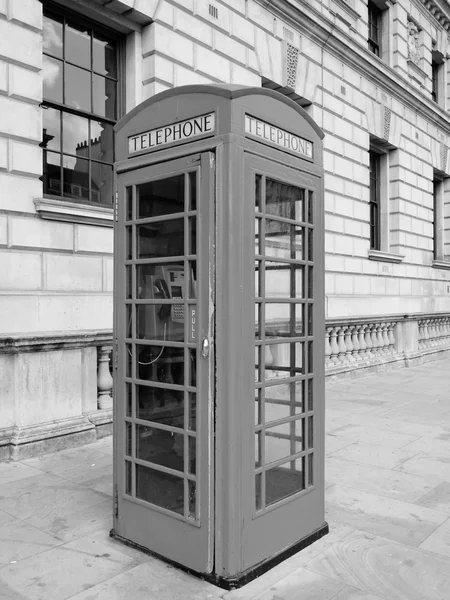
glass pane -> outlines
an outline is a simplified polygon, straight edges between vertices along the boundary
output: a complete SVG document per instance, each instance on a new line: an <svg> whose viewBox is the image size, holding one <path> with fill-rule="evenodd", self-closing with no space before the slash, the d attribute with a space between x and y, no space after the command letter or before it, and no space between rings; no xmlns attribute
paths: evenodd
<svg viewBox="0 0 450 600"><path fill-rule="evenodd" d="M89 146L88 142L89 138L89 123L88 119L68 113L63 113L63 152L66 153L75 155L81 158L89 158Z"/></svg>
<svg viewBox="0 0 450 600"><path fill-rule="evenodd" d="M132 227L130 226L125 228L126 244L126 260L131 260L132 258Z"/></svg>
<svg viewBox="0 0 450 600"><path fill-rule="evenodd" d="M140 385L136 385L136 418L163 424L169 426L183 428L184 424L184 398L182 392L170 390L163 388L156 388Z"/></svg>
<svg viewBox="0 0 450 600"><path fill-rule="evenodd" d="M63 195L77 200L89 200L89 161L83 159L67 156L63 156Z"/></svg>
<svg viewBox="0 0 450 600"><path fill-rule="evenodd" d="M314 447L314 443L313 430L314 430L313 425L313 418L312 416L308 418L308 448L310 448L310 449Z"/></svg>
<svg viewBox="0 0 450 600"><path fill-rule="evenodd" d="M113 44L95 33L94 32L93 43L93 70L103 75L107 75L111 77L117 77L117 64L115 48Z"/></svg>
<svg viewBox="0 0 450 600"><path fill-rule="evenodd" d="M262 437L262 432L256 432L255 435L255 468L257 468L261 466L262 460L261 451L262 453L262 443L261 445Z"/></svg>
<svg viewBox="0 0 450 600"><path fill-rule="evenodd" d="M50 108L46 108L43 112L43 134L42 147L47 149L61 151L61 113L57 110Z"/></svg>
<svg viewBox="0 0 450 600"><path fill-rule="evenodd" d="M262 347L258 346L256 347L255 348L255 382L257 382L261 381L260 366L261 362L260 357L263 351Z"/></svg>
<svg viewBox="0 0 450 600"><path fill-rule="evenodd" d="M266 505L269 505L304 489L305 487L304 462L304 457L285 465L271 469L266 472Z"/></svg>
<svg viewBox="0 0 450 600"><path fill-rule="evenodd" d="M126 431L125 454L125 455L130 456L132 456L132 425L129 421L125 423Z"/></svg>
<svg viewBox="0 0 450 600"><path fill-rule="evenodd" d="M313 298L314 285L313 276L313 267L308 267L308 298Z"/></svg>
<svg viewBox="0 0 450 600"><path fill-rule="evenodd" d="M304 259L303 228L282 222L269 219L266 219L265 242L264 254L268 256L277 258L294 259L300 260Z"/></svg>
<svg viewBox="0 0 450 600"><path fill-rule="evenodd" d="M286 343L266 345L265 350L265 379L267 380L276 377L280 378L293 377L303 373L303 360L302 343Z"/></svg>
<svg viewBox="0 0 450 600"><path fill-rule="evenodd" d="M308 410L311 411L313 410L313 381L314 380L310 379L308 381Z"/></svg>
<svg viewBox="0 0 450 600"><path fill-rule="evenodd" d="M265 430L265 463L266 465L272 462L285 458L302 451L305 449L303 432L304 428L304 419L299 419Z"/></svg>
<svg viewBox="0 0 450 600"><path fill-rule="evenodd" d="M136 497L179 514L184 514L184 482L182 478L138 465L136 465Z"/></svg>
<svg viewBox="0 0 450 600"><path fill-rule="evenodd" d="M112 205L113 201L113 167L109 165L92 161L91 164L91 200L94 202L99 202L105 205Z"/></svg>
<svg viewBox="0 0 450 600"><path fill-rule="evenodd" d="M260 316L262 305L256 302L255 307L255 337L259 340L261 335L260 324Z"/></svg>
<svg viewBox="0 0 450 600"><path fill-rule="evenodd" d="M75 107L77 109L91 112L91 73L82 69L68 64L65 64L65 81L64 100L66 105Z"/></svg>
<svg viewBox="0 0 450 600"><path fill-rule="evenodd" d="M172 256L184 256L184 219L180 219L174 219L146 224L137 226L137 234L138 258L150 258Z"/></svg>
<svg viewBox="0 0 450 600"><path fill-rule="evenodd" d="M184 451L183 434L162 430L153 427L141 425L136 425L136 458L164 466L176 470L183 472L184 462Z"/></svg>
<svg viewBox="0 0 450 600"><path fill-rule="evenodd" d="M271 303L265 303L265 337L294 337L303 335L303 327L302 316L303 308L301 304Z"/></svg>
<svg viewBox="0 0 450 600"><path fill-rule="evenodd" d="M92 79L93 91L93 113L107 118L116 119L116 90L117 86L116 82L94 74Z"/></svg>
<svg viewBox="0 0 450 600"><path fill-rule="evenodd" d="M314 455L309 453L308 458L308 485L310 486L314 485L314 468L313 459Z"/></svg>
<svg viewBox="0 0 450 600"><path fill-rule="evenodd" d="M188 452L189 450L188 467L189 473L193 474L194 476L196 473L196 438L192 436L188 436Z"/></svg>
<svg viewBox="0 0 450 600"><path fill-rule="evenodd" d="M262 211L261 202L261 193L262 179L261 175L256 174L255 179L255 209L260 212Z"/></svg>
<svg viewBox="0 0 450 600"><path fill-rule="evenodd" d="M313 191L309 191L308 210L308 222L313 224L314 220L314 195Z"/></svg>
<svg viewBox="0 0 450 600"><path fill-rule="evenodd" d="M126 416L132 416L132 384L126 382L125 386L126 400L125 398L126 404Z"/></svg>
<svg viewBox="0 0 450 600"><path fill-rule="evenodd" d="M314 369L313 364L313 342L308 342L308 371L311 375L312 374Z"/></svg>
<svg viewBox="0 0 450 600"><path fill-rule="evenodd" d="M193 260L188 262L189 276L190 281L189 290L189 298L193 299L197 299L197 265L195 260Z"/></svg>
<svg viewBox="0 0 450 600"><path fill-rule="evenodd" d="M265 423L272 421L303 413L304 409L304 405L303 401L304 395L304 381L301 382L289 383L279 385L269 386L265 387Z"/></svg>
<svg viewBox="0 0 450 600"><path fill-rule="evenodd" d="M46 194L61 196L61 156L62 155L44 151L44 190Z"/></svg>
<svg viewBox="0 0 450 600"><path fill-rule="evenodd" d="M190 173L189 174L189 179L190 201L190 210L196 210L197 206L197 174L196 172L192 172Z"/></svg>
<svg viewBox="0 0 450 600"><path fill-rule="evenodd" d="M126 288L126 299L131 299L132 297L132 266L130 265L125 267Z"/></svg>
<svg viewBox="0 0 450 600"><path fill-rule="evenodd" d="M313 231L312 229L308 229L308 261L312 261L314 260L313 249Z"/></svg>
<svg viewBox="0 0 450 600"><path fill-rule="evenodd" d="M262 261L255 261L255 295L260 298L263 294L262 293L262 279L261 275L262 271Z"/></svg>
<svg viewBox="0 0 450 600"><path fill-rule="evenodd" d="M43 55L43 66L42 70L43 80L43 98L54 102L63 103L63 63L56 59Z"/></svg>
<svg viewBox="0 0 450 600"><path fill-rule="evenodd" d="M303 273L304 267L299 265L293 264L280 263L269 261L265 261L265 298L303 298Z"/></svg>
<svg viewBox="0 0 450 600"><path fill-rule="evenodd" d="M189 496L188 501L189 499L188 510L188 517L196 520L196 482L192 481L188 481L188 492Z"/></svg>
<svg viewBox="0 0 450 600"><path fill-rule="evenodd" d="M126 377L132 378L131 377L133 376L132 361L132 345L130 344L126 344L125 347L125 371Z"/></svg>
<svg viewBox="0 0 450 600"><path fill-rule="evenodd" d="M188 350L189 362L189 386L194 387L196 387L196 364L197 360L196 355L197 352L196 349L190 349Z"/></svg>
<svg viewBox="0 0 450 600"><path fill-rule="evenodd" d="M43 19L43 52L59 58L63 58L63 43L62 41L63 37L62 24L52 17L44 16Z"/></svg>
<svg viewBox="0 0 450 600"><path fill-rule="evenodd" d="M189 420L189 424L188 425L190 430L196 431L196 413L197 415L196 406L196 394L194 393L189 392L188 395L188 399L189 405L188 410L189 414L188 416Z"/></svg>
<svg viewBox="0 0 450 600"><path fill-rule="evenodd" d="M255 478L255 502L256 510L260 510L262 507L262 476L261 474L257 474Z"/></svg>
<svg viewBox="0 0 450 600"><path fill-rule="evenodd" d="M113 148L114 150L114 135L113 126L108 124L95 121L90 121L90 157L95 160L106 162L113 163L114 159Z"/></svg>
<svg viewBox="0 0 450 600"><path fill-rule="evenodd" d="M265 213L299 221L304 221L304 190L294 186L266 178L266 204Z"/></svg>
<svg viewBox="0 0 450 600"><path fill-rule="evenodd" d="M183 212L184 210L184 174L152 182L146 183L136 186L137 198L138 214L137 218L144 218ZM184 250L180 254L184 254Z"/></svg>
<svg viewBox="0 0 450 600"><path fill-rule="evenodd" d="M125 332L125 337L130 338L132 337L132 308L133 308L131 304L127 304L129 305L126 305L126 311Z"/></svg>
<svg viewBox="0 0 450 600"><path fill-rule="evenodd" d="M147 346L139 345L137 348L138 355L137 359L138 375L139 379L147 381L152 381L174 385L184 385L184 349L165 346ZM183 399L182 392L178 391L172 391L169 395L181 401Z"/></svg>
<svg viewBox="0 0 450 600"><path fill-rule="evenodd" d="M129 221L132 219L132 187L127 187L126 190L126 220Z"/></svg>
<svg viewBox="0 0 450 600"><path fill-rule="evenodd" d="M91 41L89 33L86 28L72 25L66 25L65 32L65 60L83 67L87 69L91 69Z"/></svg>
<svg viewBox="0 0 450 600"><path fill-rule="evenodd" d="M255 254L258 255L258 254L262 255L264 252L264 238L262 234L262 219L258 217L256 218L255 219Z"/></svg>
<svg viewBox="0 0 450 600"><path fill-rule="evenodd" d="M188 250L189 254L193 255L197 254L197 245L196 228L197 218L195 217L189 217L189 243Z"/></svg>
<svg viewBox="0 0 450 600"><path fill-rule="evenodd" d="M258 425L262 423L262 391L261 389L257 389L256 391L255 389L255 425Z"/></svg>
<svg viewBox="0 0 450 600"><path fill-rule="evenodd" d="M128 461L125 461L125 493L129 495L132 495L132 463Z"/></svg>

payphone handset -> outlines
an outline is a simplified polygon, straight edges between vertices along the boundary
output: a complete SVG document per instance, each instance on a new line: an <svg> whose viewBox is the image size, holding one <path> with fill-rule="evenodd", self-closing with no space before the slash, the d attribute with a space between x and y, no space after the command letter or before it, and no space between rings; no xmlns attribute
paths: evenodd
<svg viewBox="0 0 450 600"><path fill-rule="evenodd" d="M183 299L185 295L185 284L184 271L183 267L175 265L168 267L157 267L157 274L151 277L151 283L153 290L153 298L164 299ZM174 323L184 324L184 305L182 303L170 305L162 305L159 311L159 317L163 322L169 319Z"/></svg>

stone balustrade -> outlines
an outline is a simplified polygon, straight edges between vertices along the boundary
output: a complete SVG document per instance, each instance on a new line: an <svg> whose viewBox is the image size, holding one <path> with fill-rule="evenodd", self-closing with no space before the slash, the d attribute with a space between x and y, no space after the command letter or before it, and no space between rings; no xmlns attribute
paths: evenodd
<svg viewBox="0 0 450 600"><path fill-rule="evenodd" d="M359 317L343 319L327 319L325 339L325 372L327 376L342 374L356 375L361 370L366 371L393 368L397 366L408 366L428 360L433 353L450 350L450 315L442 314L390 315L383 317Z"/></svg>
<svg viewBox="0 0 450 600"><path fill-rule="evenodd" d="M112 345L103 345L97 347L97 363L98 361L97 375L98 409L112 409L112 405L113 401L112 397L113 379L110 370L110 362L112 350Z"/></svg>

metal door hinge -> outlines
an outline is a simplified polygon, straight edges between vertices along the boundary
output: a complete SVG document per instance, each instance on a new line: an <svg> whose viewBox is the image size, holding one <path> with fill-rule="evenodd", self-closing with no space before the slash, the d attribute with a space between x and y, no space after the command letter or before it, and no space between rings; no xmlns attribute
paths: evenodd
<svg viewBox="0 0 450 600"><path fill-rule="evenodd" d="M116 189L115 193L114 210L114 221L117 222L118 220L118 192Z"/></svg>
<svg viewBox="0 0 450 600"><path fill-rule="evenodd" d="M118 518L119 511L118 498L118 486L119 485L115 484L114 489L114 514L115 518Z"/></svg>

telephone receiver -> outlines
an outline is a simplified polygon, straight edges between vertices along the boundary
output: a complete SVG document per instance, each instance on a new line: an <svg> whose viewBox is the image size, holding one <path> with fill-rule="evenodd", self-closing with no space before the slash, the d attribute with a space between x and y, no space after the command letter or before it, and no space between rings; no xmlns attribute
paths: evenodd
<svg viewBox="0 0 450 600"><path fill-rule="evenodd" d="M164 278L159 278L154 281L154 297L162 299L170 299L171 297L169 289L167 283ZM159 318L163 321L167 321L169 319L171 312L171 306L169 304L160 306L158 314Z"/></svg>

